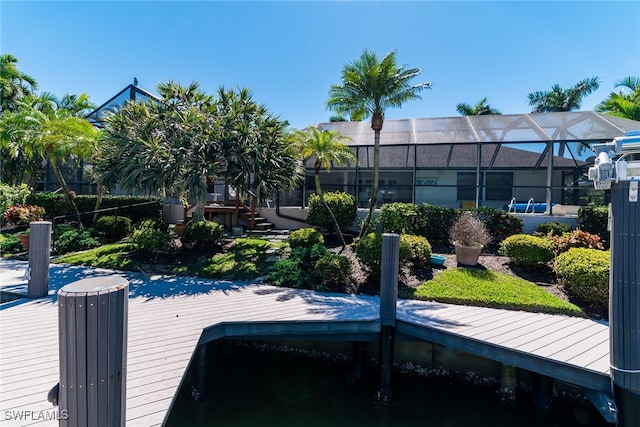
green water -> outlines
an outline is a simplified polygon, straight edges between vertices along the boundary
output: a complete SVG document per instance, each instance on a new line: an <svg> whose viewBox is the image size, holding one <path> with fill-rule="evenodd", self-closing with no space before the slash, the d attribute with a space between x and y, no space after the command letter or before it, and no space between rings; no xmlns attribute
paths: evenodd
<svg viewBox="0 0 640 427"><path fill-rule="evenodd" d="M608 426L591 405L585 401L555 399L550 412L542 412L529 403L529 397L523 391L515 403L505 403L496 391L496 386L473 385L448 378L429 378L393 373L393 399L390 405L378 405L374 398L378 385L378 373L372 369L364 380L354 380L351 363L325 360L278 352L260 351L254 348L235 347L210 353L207 399L198 403L192 403L190 386L193 378L189 375L188 386L181 389L167 426L247 426L308 427L375 426L382 427L405 426L459 427L463 426L572 427Z"/></svg>

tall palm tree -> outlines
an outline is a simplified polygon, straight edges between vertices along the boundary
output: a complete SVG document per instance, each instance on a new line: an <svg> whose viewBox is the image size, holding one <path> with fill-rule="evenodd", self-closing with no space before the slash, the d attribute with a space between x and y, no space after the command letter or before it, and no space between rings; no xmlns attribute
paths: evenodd
<svg viewBox="0 0 640 427"><path fill-rule="evenodd" d="M374 132L374 156L372 189L369 209L359 236L368 234L376 203L378 188L380 133L383 126L385 112L387 108L400 108L404 102L420 98L418 93L424 89L430 88L431 84L426 82L413 85L409 82L423 71L419 68L408 68L396 65L396 52L392 51L379 60L375 53L364 50L359 59L349 64L345 65L342 71L342 84L330 86L327 108L341 115L346 115L363 119L371 115L371 126Z"/></svg>
<svg viewBox="0 0 640 427"><path fill-rule="evenodd" d="M532 113L553 112L562 112L578 110L580 107L582 99L599 88L600 84L599 77L591 77L582 80L575 85L569 88L563 88L556 84L552 86L551 91L537 91L528 94L529 104L534 107Z"/></svg>
<svg viewBox="0 0 640 427"><path fill-rule="evenodd" d="M499 110L492 107L487 103L487 98L483 97L477 104L473 106L465 103L461 103L457 104L456 109L458 113L464 116L482 115L501 114Z"/></svg>
<svg viewBox="0 0 640 427"><path fill-rule="evenodd" d="M640 77L629 76L615 83L616 88L621 88L620 92L611 92L608 98L596 106L597 111L620 117L627 118L633 120L640 121Z"/></svg>
<svg viewBox="0 0 640 427"><path fill-rule="evenodd" d="M342 246L342 251L346 247L346 243L339 225L334 214L324 199L324 194L321 188L320 179L320 172L323 168L329 173L332 163L339 165L348 162L357 162L357 158L355 154L343 141L347 141L351 139L335 131L324 130L320 131L316 126L309 126L306 130L299 131L294 134L294 140L299 144L303 158L307 159L315 156L314 167L314 173L316 192L322 204L328 213L341 240Z"/></svg>

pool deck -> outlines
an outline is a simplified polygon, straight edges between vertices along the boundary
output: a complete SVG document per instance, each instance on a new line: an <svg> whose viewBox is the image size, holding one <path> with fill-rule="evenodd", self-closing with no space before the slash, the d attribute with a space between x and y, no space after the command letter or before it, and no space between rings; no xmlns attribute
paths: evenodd
<svg viewBox="0 0 640 427"><path fill-rule="evenodd" d="M45 420L56 412L47 399L47 393L58 381L58 319L57 292L62 286L87 277L120 274L130 281L129 298L126 419L128 426L155 426L163 423L198 343L225 337L328 337L342 339L379 333L380 328L379 297L323 293L270 286L259 283L236 283L177 276L148 276L141 273L117 273L107 270L51 264L49 278L50 293L47 297L31 300L23 298L0 305L0 425L58 425L56 420ZM422 340L433 342L542 374L605 394L610 394L609 363L609 333L607 323L580 318L408 300L398 300L396 331L399 339ZM0 291L17 293L26 292L26 281L23 277L27 262L0 260Z"/></svg>

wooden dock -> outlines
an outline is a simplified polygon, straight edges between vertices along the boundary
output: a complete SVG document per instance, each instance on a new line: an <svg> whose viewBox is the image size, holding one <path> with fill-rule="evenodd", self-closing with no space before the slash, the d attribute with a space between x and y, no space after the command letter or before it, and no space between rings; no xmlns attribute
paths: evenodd
<svg viewBox="0 0 640 427"><path fill-rule="evenodd" d="M256 284L238 284L186 277L146 277L141 274L125 274L130 283L127 374L127 426L155 426L163 423L198 343L224 337L305 337L312 336L345 339L372 336L380 331L378 297L320 293ZM397 334L409 339L430 341L543 374L603 393L609 393L608 328L606 324L579 318L425 302L400 300L398 304ZM58 382L58 313L55 291L66 284L84 277L114 273L110 271L52 265L50 283L53 290L48 297L35 300L17 300L0 305L0 420L2 425L57 425L57 421L48 419L57 412L46 399L48 391ZM26 263L0 261L0 289L18 291Z"/></svg>

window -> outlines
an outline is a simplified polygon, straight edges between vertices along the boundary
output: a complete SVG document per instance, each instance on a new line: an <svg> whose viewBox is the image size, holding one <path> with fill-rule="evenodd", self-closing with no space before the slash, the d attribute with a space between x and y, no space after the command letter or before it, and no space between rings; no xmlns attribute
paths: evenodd
<svg viewBox="0 0 640 427"><path fill-rule="evenodd" d="M487 172L485 175L485 200L509 200L512 198L513 178L513 172Z"/></svg>
<svg viewBox="0 0 640 427"><path fill-rule="evenodd" d="M457 200L476 200L476 174L467 172L458 172L457 175Z"/></svg>

